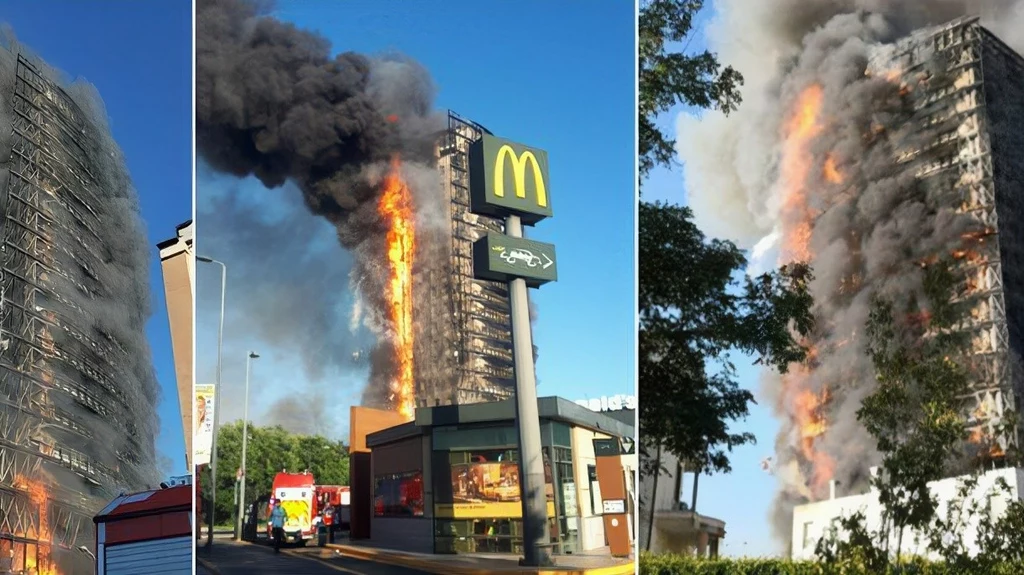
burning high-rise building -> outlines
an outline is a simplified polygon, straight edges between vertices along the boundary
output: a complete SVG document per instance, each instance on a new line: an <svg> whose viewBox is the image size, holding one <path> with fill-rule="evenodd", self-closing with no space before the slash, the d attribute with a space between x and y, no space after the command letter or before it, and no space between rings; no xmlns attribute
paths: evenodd
<svg viewBox="0 0 1024 575"><path fill-rule="evenodd" d="M811 357L784 375L764 374L760 400L773 406L780 421L772 468L780 486L773 513L776 534L786 543L791 536L793 506L830 497L830 484L843 494L865 490L880 457L874 440L857 418L863 400L875 390L876 370L867 351L866 325L876 296L892 301L895 310L918 309L896 320L928 338L929 322L925 284L927 266L941 259L951 262L960 279L955 297L967 312L957 327L971 339L966 365L972 377L965 415L971 434L963 460L951 463L951 475L979 464L998 464L1003 453L1019 443L1020 430L1002 429L1021 401L1020 355L1024 347L1024 293L1021 288L1024 244L1021 147L1024 124L1024 84L1021 80L1021 4L1018 0L978 3L965 0L898 0L882 3L859 0L779 0L770 7L734 0L719 0L709 36L723 63L736 66L746 79L743 103L735 115L680 120L679 144L696 221L712 235L729 237L753 247L757 269L795 261L808 261L815 276L810 286L817 328L807 341ZM739 34L757 40L749 43L717 42Z"/></svg>
<svg viewBox="0 0 1024 575"><path fill-rule="evenodd" d="M101 106L89 85L63 85L57 73L12 44L10 49L0 48L0 209L0 399L0 571L51 574L91 569L88 558L76 548L93 546L93 515L122 490L142 488L156 482L155 450L157 386L143 329L148 313L148 252L138 215L138 202L119 150L111 138Z"/></svg>
<svg viewBox="0 0 1024 575"><path fill-rule="evenodd" d="M451 223L426 231L419 248L426 253L420 265L419 281L414 287L415 314L419 328L414 355L415 363L416 400L419 406L449 405L501 400L511 397L514 391L511 322L508 285L498 282L474 279L472 244L489 231L503 233L503 222L499 219L470 213L470 177L469 146L489 131L481 126L449 112L448 125L437 144L437 159L441 179L442 199L450 208L446 219Z"/></svg>
<svg viewBox="0 0 1024 575"><path fill-rule="evenodd" d="M908 127L887 122L876 130L902 132L890 175L904 181L900 187L909 195L921 192L922 217L936 218L931 236L943 240L933 244L934 253L915 252L910 259L923 268L947 252L960 282L953 297L967 311L955 327L969 341L965 363L971 377L964 416L970 433L968 459L952 467L950 475L999 464L1009 450L1020 449L1020 429L1006 425L1024 398L1020 358L1024 349L1024 159L1024 59L973 18L966 17L941 26L921 30L900 41L871 49L866 73L889 81L906 108L893 115ZM840 497L840 501L796 506L791 537L793 556L807 556L831 519L860 505L874 529L881 515L874 493L866 493L864 473L845 473L836 481L836 465L842 454L828 438L836 406L830 405L834 392L845 395L838 407L863 385L831 385L815 373L827 362L843 361L834 337L812 342L819 353L806 369L802 367L784 377L786 391L797 395L792 414L800 437L795 459L805 481L791 486L808 501ZM844 188L846 177L826 153L823 178L836 194L868 195L873 188ZM794 217L783 229L783 239L808 237L835 222ZM821 103L809 103L820 88L805 90L795 117L816 117ZM891 297L901 297L899 279L887 278L876 283ZM948 500L956 493L954 480L934 484L940 499ZM840 280L835 291L849 290L858 294L857 278L851 273ZM910 319L927 332L929 314L925 311ZM1018 474L1009 469L1005 475L1018 498ZM834 310L840 308L844 295L829 295ZM819 316L819 321L832 322L843 313ZM813 264L816 254L804 252ZM873 463L865 457L859 465ZM806 224L806 233L796 231Z"/></svg>
<svg viewBox="0 0 1024 575"><path fill-rule="evenodd" d="M811 340L812 358L782 378L797 441L791 445L803 479L801 494L808 499L822 498L844 452L830 435L839 409L858 406L871 374L871 365L850 363L845 347L859 348L864 297L879 294L904 299L916 294L915 280L901 277L908 266L925 267L940 256L951 256L960 281L955 298L969 310L956 327L968 335L971 382L965 415L972 439L990 461L1019 445L1019 431L1000 429L1021 398L1019 359L1024 348L1024 227L1020 221L1024 214L1024 160L1020 155L1024 122L1024 60L971 17L919 32L896 43L871 48L864 74L881 82L864 90L876 90L878 106L862 117L876 124L834 125L835 119L822 112L825 87L816 83L804 88L796 99L791 121L785 129L780 175L785 194L781 260L803 259L829 274L815 285L822 332ZM874 202L886 200L870 196L886 185L906 195L891 206L908 220L927 232L918 244L887 254L871 244L888 232L885 225L864 231L858 221ZM874 130L863 138L864 159L843 157L847 141L821 136L826 129L841 130ZM840 483L853 488L868 478L852 466L871 465L868 457L848 465ZM823 263L821 257L833 257L844 247L843 267ZM812 186L823 191L815 198L805 191ZM915 319L927 329L927 312ZM879 167L869 167L876 153Z"/></svg>
<svg viewBox="0 0 1024 575"><path fill-rule="evenodd" d="M339 285L336 294L348 287L356 297L351 325L368 328L377 341L367 355L371 372L360 402L366 406L396 410L411 418L416 406L494 401L512 396L514 384L508 288L502 283L473 279L472 242L488 230L502 231L503 221L469 213L469 146L487 130L454 114L440 115L433 105L433 84L425 69L403 56L373 57L347 52L334 55L325 39L261 13L261 4L242 0L203 0L197 3L197 148L203 160L215 171L241 177L254 175L269 189L289 183L301 190L307 208L334 225L340 245L352 258L349 286ZM349 365L351 355L333 332L315 325L299 327L312 343L301 350L307 365ZM346 265L341 259L323 265Z"/></svg>

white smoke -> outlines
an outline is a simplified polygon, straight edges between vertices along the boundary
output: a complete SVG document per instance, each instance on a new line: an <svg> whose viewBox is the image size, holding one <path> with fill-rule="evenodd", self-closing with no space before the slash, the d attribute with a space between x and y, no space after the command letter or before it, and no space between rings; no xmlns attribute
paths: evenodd
<svg viewBox="0 0 1024 575"><path fill-rule="evenodd" d="M860 340L851 335L863 330L872 293L907 298L920 291L921 275L914 258L948 251L967 225L906 171L893 168L893 152L924 136L903 127L913 119L887 81L864 76L868 59L880 50L916 30L966 16L981 15L983 24L1018 51L1024 50L1024 0L774 0L770 1L718 0L717 13L708 26L709 49L744 75L743 104L727 118L717 111L696 118L685 113L677 119L677 145L696 222L709 236L729 239L753 251L748 274L772 269L783 222L779 163L782 150L782 123L791 110L798 94L813 83L824 92L822 113L830 125L807 152L819 168L827 154L836 160L849 183L860 195L851 201L839 201L822 177L810 175L806 199L823 214L815 221L809 247L813 253L815 313L823 327L815 340L821 350L818 364L800 387L816 394L827 388L831 394L828 432L816 440L816 449L833 457L835 477L850 488L863 482L875 454L871 440L856 419L856 409L872 388L872 368ZM810 499L808 470L799 464L799 433L793 421L793 406L774 376L766 374L762 388L784 422L777 443L777 473L782 489L775 505L775 533L785 540L790 534L790 510L794 504ZM888 129L872 142L865 142L864 134L877 124ZM836 288L855 276L857 287Z"/></svg>
<svg viewBox="0 0 1024 575"><path fill-rule="evenodd" d="M771 0L752 2L748 0L716 0L717 14L710 20L706 31L710 50L717 53L722 64L735 67L744 77L743 104L727 118L718 111L709 111L699 118L681 113L676 122L677 146L688 188L688 204L692 207L697 224L711 237L728 238L747 248L775 229L780 199L773 195L772 167L777 145L782 95L780 89L797 57L805 50L804 39L836 16L862 11L876 13L889 29L890 40L925 26L941 24L960 16L980 14L983 24L1019 52L1024 52L1024 0Z"/></svg>

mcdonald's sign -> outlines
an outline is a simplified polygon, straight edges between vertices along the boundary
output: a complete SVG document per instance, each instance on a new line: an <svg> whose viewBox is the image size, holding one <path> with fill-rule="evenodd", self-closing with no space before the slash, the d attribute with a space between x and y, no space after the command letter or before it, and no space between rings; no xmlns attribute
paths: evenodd
<svg viewBox="0 0 1024 575"><path fill-rule="evenodd" d="M497 217L504 217L511 214L520 216L523 224L532 225L552 214L548 183L548 159L545 151L529 147L489 135L485 135L471 145L469 153L471 210L475 213Z"/></svg>

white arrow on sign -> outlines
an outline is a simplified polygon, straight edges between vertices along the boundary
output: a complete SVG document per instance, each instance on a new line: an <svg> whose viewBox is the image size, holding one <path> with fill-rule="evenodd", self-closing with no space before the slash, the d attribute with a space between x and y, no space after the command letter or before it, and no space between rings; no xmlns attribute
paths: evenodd
<svg viewBox="0 0 1024 575"><path fill-rule="evenodd" d="M543 269L547 269L549 267L554 263L552 259L544 253L540 254L547 260L547 263L543 265Z"/></svg>

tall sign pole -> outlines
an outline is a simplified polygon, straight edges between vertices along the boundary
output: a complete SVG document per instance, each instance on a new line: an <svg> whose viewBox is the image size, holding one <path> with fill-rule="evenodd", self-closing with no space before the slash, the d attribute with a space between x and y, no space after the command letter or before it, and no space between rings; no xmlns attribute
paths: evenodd
<svg viewBox="0 0 1024 575"><path fill-rule="evenodd" d="M524 566L542 567L552 565L549 517L537 396L527 289L556 279L554 246L523 239L523 223L531 225L552 214L547 193L547 156L545 152L485 134L470 150L471 206L474 213L505 218L505 234L489 233L474 244L474 273L477 278L508 282L509 287L516 387L516 420L518 435L519 464L524 540Z"/></svg>
<svg viewBox="0 0 1024 575"><path fill-rule="evenodd" d="M548 550L550 546L550 532L547 515L547 504L542 446L537 398L532 338L526 281L522 278L513 278L509 283L513 345L514 368L516 383L516 419L519 445L520 485L523 508L525 566L545 566L553 563ZM522 238L522 227L519 215L509 215L506 220L506 233L513 238Z"/></svg>

